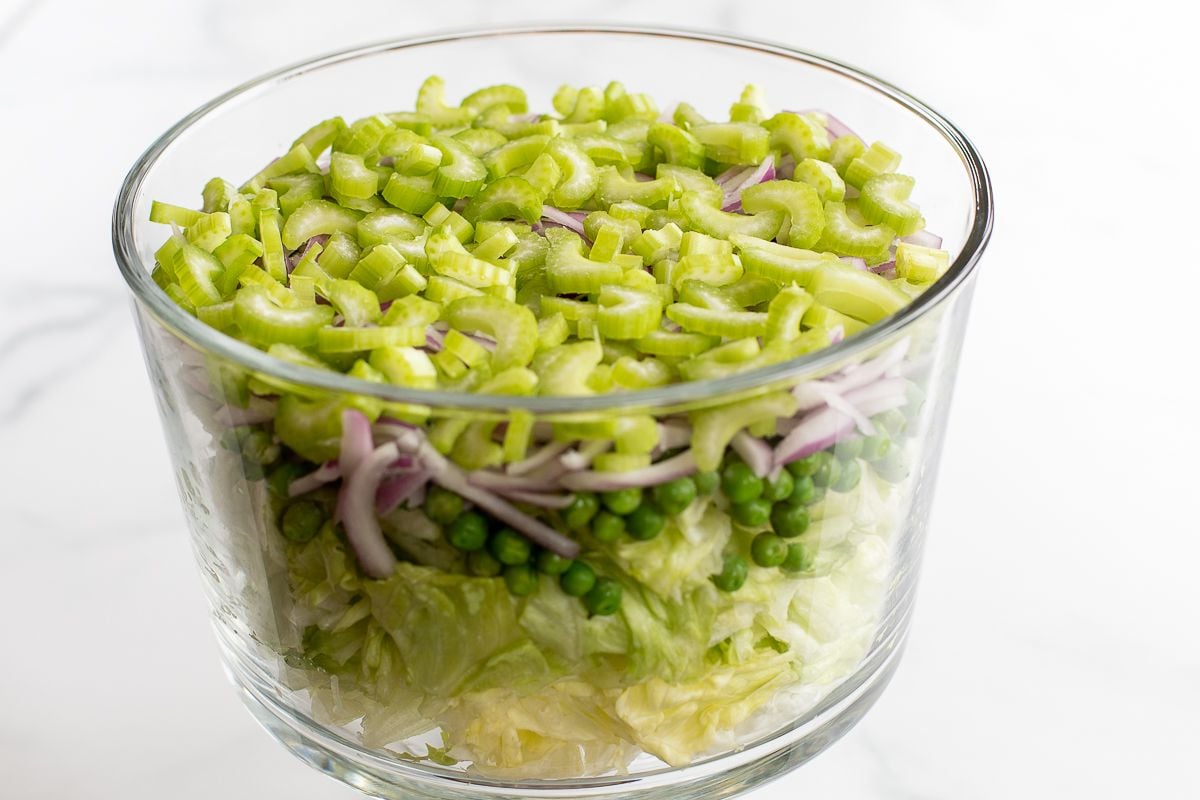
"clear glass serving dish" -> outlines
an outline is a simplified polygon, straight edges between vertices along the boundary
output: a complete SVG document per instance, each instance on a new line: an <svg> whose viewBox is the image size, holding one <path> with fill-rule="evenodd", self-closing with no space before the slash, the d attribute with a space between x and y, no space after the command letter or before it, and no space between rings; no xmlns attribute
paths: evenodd
<svg viewBox="0 0 1200 800"><path fill-rule="evenodd" d="M927 106L880 80L818 56L771 44L687 31L604 27L541 27L452 33L378 44L309 61L254 80L201 107L166 132L132 167L114 213L114 254L133 295L134 310L224 662L246 705L275 738L316 768L380 797L725 797L744 792L805 762L842 736L871 707L897 666L910 618L937 464L977 263L989 236L993 212L986 169L966 137ZM164 231L147 220L151 199L188 199L213 175L250 175L317 119L409 107L420 81L435 69L455 92L498 81L517 84L543 109L559 84L592 85L618 79L665 102L684 100L717 117L747 82L761 85L776 108L827 110L869 141L879 137L904 154L906 172L915 176L927 229L942 235L953 264L939 281L901 312L816 354L729 377L627 393L576 397L506 397L403 389L285 363L210 329L175 305L149 277ZM723 593L711 578L732 554L746 555L757 528L732 522L722 501L705 494L673 518L653 541L602 541L592 517L568 525L569 509L539 507L504 475L439 466L423 437L439 421L458 419L491 432L531 423L541 462L526 466L559 493L589 489L562 477L608 446L615 421L654 420L661 479L689 475L686 424L697 413L764 395L793 397L787 413L752 427L779 452L804 429L820 429L813 497L796 572L751 569L742 589ZM328 514L352 481L339 479L337 466L281 452L273 432L286 413L347 406L389 408L368 432L368 452L395 485L416 463L423 475L398 506L379 517L396 571L384 580L362 574L339 526L329 525L303 543L281 535L288 509L303 501ZM545 574L533 595L517 596L446 548L445 486L503 518L494 498L576 539L592 566L625 588L619 612L593 616ZM888 443L887 453L863 451L862 416ZM287 479L318 469L305 494L290 498Z"/></svg>

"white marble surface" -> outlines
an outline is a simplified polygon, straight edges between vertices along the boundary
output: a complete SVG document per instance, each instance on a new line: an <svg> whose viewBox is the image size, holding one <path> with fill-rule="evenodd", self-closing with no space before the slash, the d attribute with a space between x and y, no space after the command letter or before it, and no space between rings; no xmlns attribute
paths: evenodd
<svg viewBox="0 0 1200 800"><path fill-rule="evenodd" d="M891 689L863 724L813 764L757 793L761 799L800 796L861 800L1009 800L1200 797L1194 758L1200 743L1200 537L1196 354L1195 178L1194 30L1165 3L970 2L750 3L582 3L206 2L32 0L0 4L0 145L6 155L1 205L7 226L0 264L0 798L346 799L354 794L295 762L244 714L219 669L134 331L108 244L109 209L122 174L149 141L179 116L221 90L268 68L360 41L462 24L555 18L670 22L783 40L855 63L910 89L961 124L989 160L997 188L998 228L983 268L946 450L919 606L908 655Z"/></svg>

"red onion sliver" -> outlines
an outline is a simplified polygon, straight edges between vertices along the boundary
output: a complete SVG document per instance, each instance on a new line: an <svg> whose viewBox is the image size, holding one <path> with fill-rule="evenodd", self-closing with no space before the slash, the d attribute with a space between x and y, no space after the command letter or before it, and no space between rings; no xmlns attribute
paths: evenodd
<svg viewBox="0 0 1200 800"><path fill-rule="evenodd" d="M921 230L907 236L901 238L900 241L920 246L938 249L942 246L943 238L926 230Z"/></svg>
<svg viewBox="0 0 1200 800"><path fill-rule="evenodd" d="M860 257L851 257L845 256L840 258L842 262L850 265L859 270L867 270L868 268L866 261Z"/></svg>
<svg viewBox="0 0 1200 800"><path fill-rule="evenodd" d="M565 474L559 482L568 489L579 491L612 491L628 488L654 486L681 477L693 474L697 468L690 449L671 458L640 469L618 472L604 472L582 471Z"/></svg>
<svg viewBox="0 0 1200 800"><path fill-rule="evenodd" d="M780 179L789 180L793 178L796 164L795 160L791 154L786 154L781 157L776 167L776 177Z"/></svg>
<svg viewBox="0 0 1200 800"><path fill-rule="evenodd" d="M772 471L774 459L772 449L763 441L742 430L735 435L731 442L731 446L742 458L757 477L765 477Z"/></svg>
<svg viewBox="0 0 1200 800"><path fill-rule="evenodd" d="M214 417L220 423L233 427L257 424L268 421L274 418L276 411L276 402L255 396L251 396L245 408L227 405L223 406L215 412Z"/></svg>
<svg viewBox="0 0 1200 800"><path fill-rule="evenodd" d="M428 474L422 470L405 474L384 481L380 484L375 496L375 508L378 515L385 516L397 508L407 499L411 500L418 490L423 488L428 479Z"/></svg>
<svg viewBox="0 0 1200 800"><path fill-rule="evenodd" d="M581 236L585 236L582 221L584 215L576 213L565 212L555 207L547 205L543 205L542 210L542 219L556 225L570 229Z"/></svg>
<svg viewBox="0 0 1200 800"><path fill-rule="evenodd" d="M295 497L309 492L340 478L342 473L337 461L328 461L316 470L294 480L288 485L288 493L290 497Z"/></svg>
<svg viewBox="0 0 1200 800"><path fill-rule="evenodd" d="M361 462L374 448L371 424L363 413L355 409L345 409L342 414L342 431L340 453L338 461L344 475L351 476Z"/></svg>
<svg viewBox="0 0 1200 800"><path fill-rule="evenodd" d="M389 442L372 451L358 462L355 468L343 482L339 495L339 506L347 539L365 573L374 578L386 578L394 571L396 560L383 536L376 513L376 496L383 475L388 467L400 454L395 442Z"/></svg>
<svg viewBox="0 0 1200 800"><path fill-rule="evenodd" d="M497 471L485 469L481 469L466 473L466 479L472 484L483 488L501 493L507 493L513 491L540 492L556 490L555 482L527 475L513 475Z"/></svg>
<svg viewBox="0 0 1200 800"><path fill-rule="evenodd" d="M506 468L507 473L514 476L527 474L551 462L570 447L569 442L552 442L545 445L523 460L510 463Z"/></svg>
<svg viewBox="0 0 1200 800"><path fill-rule="evenodd" d="M502 493L507 499L536 506L561 510L570 506L574 500L574 496L569 494L550 494L546 493L513 490Z"/></svg>

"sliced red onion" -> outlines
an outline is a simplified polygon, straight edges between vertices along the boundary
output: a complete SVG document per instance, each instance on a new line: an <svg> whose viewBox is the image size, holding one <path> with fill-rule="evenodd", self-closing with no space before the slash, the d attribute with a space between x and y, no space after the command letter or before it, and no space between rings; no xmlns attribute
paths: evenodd
<svg viewBox="0 0 1200 800"><path fill-rule="evenodd" d="M790 154L785 154L780 158L776 167L776 177L782 179L789 180L793 178L796 164L794 157Z"/></svg>
<svg viewBox="0 0 1200 800"><path fill-rule="evenodd" d="M561 464L566 470L575 471L586 469L596 456L608 451L612 446L612 442L604 440L588 441L575 450L571 450L563 454L559 460Z"/></svg>
<svg viewBox="0 0 1200 800"><path fill-rule="evenodd" d="M910 347L910 340L906 338L899 341L874 358L857 365L852 369L846 371L844 375L833 380L826 381L831 389L841 394L845 394L856 389L872 384L887 375L902 362Z"/></svg>
<svg viewBox="0 0 1200 800"><path fill-rule="evenodd" d="M875 429L870 420L851 402L847 398L840 394L830 385L820 381L810 383L814 390L821 394L827 406L848 416L863 435L869 436L874 435Z"/></svg>
<svg viewBox="0 0 1200 800"><path fill-rule="evenodd" d="M659 442L656 449L660 452L668 451L688 446L691 441L691 426L681 420L673 420L659 424Z"/></svg>
<svg viewBox="0 0 1200 800"><path fill-rule="evenodd" d="M313 247L315 245L324 246L330 237L328 234L319 234L310 238L299 247L286 257L286 270L289 275L295 267Z"/></svg>
<svg viewBox="0 0 1200 800"><path fill-rule="evenodd" d="M802 115L811 113L818 114L825 118L825 122L824 126L831 136L838 138L849 135L857 135L846 124L836 117L823 110L817 109L807 109L807 110L795 112Z"/></svg>
<svg viewBox="0 0 1200 800"><path fill-rule="evenodd" d="M550 463L571 446L566 442L552 442L543 446L525 459L511 463L505 468L508 474L516 476L528 474Z"/></svg>
<svg viewBox="0 0 1200 800"><path fill-rule="evenodd" d="M560 478L560 483L566 488L577 491L613 491L628 488L654 486L681 477L693 474L697 469L690 448L671 458L640 469L618 472L605 472L583 471L569 473Z"/></svg>
<svg viewBox="0 0 1200 800"><path fill-rule="evenodd" d="M538 492L551 491L557 488L554 481L527 475L513 475L493 470L481 469L466 473L467 480L477 486L494 491L507 494L512 491Z"/></svg>
<svg viewBox="0 0 1200 800"><path fill-rule="evenodd" d="M542 210L542 219L547 220L551 223L572 230L581 236L585 236L582 222L584 215L577 212L565 212L555 207L548 205L543 205Z"/></svg>
<svg viewBox="0 0 1200 800"><path fill-rule="evenodd" d="M741 211L741 193L748 187L773 179L775 175L774 164L774 158L773 154L768 154L760 164L747 174L739 181L731 181L725 185L725 193L722 204L722 211Z"/></svg>
<svg viewBox="0 0 1200 800"><path fill-rule="evenodd" d="M867 268L872 272L881 276L890 278L895 276L895 262L894 259Z"/></svg>
<svg viewBox="0 0 1200 800"><path fill-rule="evenodd" d="M444 346L444 334L431 326L426 329L426 349L434 353L440 352Z"/></svg>
<svg viewBox="0 0 1200 800"><path fill-rule="evenodd" d="M214 413L214 418L220 423L234 427L257 424L268 421L274 418L276 410L276 405L275 401L251 395L245 408L241 408L234 406L224 405Z"/></svg>
<svg viewBox="0 0 1200 800"><path fill-rule="evenodd" d="M295 497L309 492L340 478L342 473L337 461L328 461L316 470L294 480L288 485L288 493L290 497Z"/></svg>
<svg viewBox="0 0 1200 800"><path fill-rule="evenodd" d="M859 270L867 270L868 266L864 258L844 256L839 259L844 263L848 264Z"/></svg>
<svg viewBox="0 0 1200 800"><path fill-rule="evenodd" d="M943 242L943 238L926 230L921 230L907 236L901 238L900 241L920 246L932 248L940 248Z"/></svg>
<svg viewBox="0 0 1200 800"><path fill-rule="evenodd" d="M843 411L829 407L824 407L805 416L793 427L777 445L774 452L776 465L783 465L825 449L839 441L854 435L856 427L855 420ZM856 413L868 418L882 412L903 406L907 401L907 391L901 379L887 379L849 393L844 399L855 407Z"/></svg>
<svg viewBox="0 0 1200 800"><path fill-rule="evenodd" d="M648 182L654 180L654 176L645 173L639 172L635 172L634 175L635 179L639 182Z"/></svg>
<svg viewBox="0 0 1200 800"><path fill-rule="evenodd" d="M841 341L845 338L844 330L843 326L839 324L832 327L829 331L829 336L830 344L835 344Z"/></svg>
<svg viewBox="0 0 1200 800"><path fill-rule="evenodd" d="M748 174L755 168L753 166L733 165L718 175L713 179L718 185L724 188L731 185L736 185Z"/></svg>
<svg viewBox="0 0 1200 800"><path fill-rule="evenodd" d="M345 409L342 414L342 431L340 452L338 461L344 475L352 475L358 465L374 448L371 424L363 413L354 409Z"/></svg>
<svg viewBox="0 0 1200 800"><path fill-rule="evenodd" d="M361 459L343 482L339 495L339 505L347 540L354 551L361 567L368 576L381 579L389 576L395 568L396 560L383 536L376 513L376 496L384 473L388 467L400 454L395 442L390 442L377 448Z"/></svg>
<svg viewBox="0 0 1200 800"><path fill-rule="evenodd" d="M502 493L507 499L536 506L561 510L570 506L574 500L574 496L569 494L552 494L537 492L518 491L514 490Z"/></svg>
<svg viewBox="0 0 1200 800"><path fill-rule="evenodd" d="M414 495L423 488L429 477L427 472L423 470L417 470L384 481L379 485L375 497L375 508L378 515L385 516L397 508L406 500L412 500L411 505L415 505Z"/></svg>
<svg viewBox="0 0 1200 800"><path fill-rule="evenodd" d="M774 457L771 448L762 440L742 430L737 433L731 441L731 446L741 457L757 477L765 477L771 472L774 465Z"/></svg>

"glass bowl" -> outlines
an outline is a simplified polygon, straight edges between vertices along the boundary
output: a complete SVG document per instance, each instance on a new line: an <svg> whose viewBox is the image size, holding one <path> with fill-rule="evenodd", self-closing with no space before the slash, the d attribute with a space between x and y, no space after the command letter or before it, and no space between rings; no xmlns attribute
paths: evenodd
<svg viewBox="0 0 1200 800"><path fill-rule="evenodd" d="M911 615L925 526L977 262L993 221L986 167L964 135L924 104L879 80L822 57L777 45L681 30L588 26L479 30L387 42L312 60L251 81L199 108L165 133L135 164L121 190L114 212L114 252L128 286L224 662L245 703L268 731L304 761L370 794L396 798L725 797L743 792L808 760L842 736L871 706L896 668ZM147 221L151 198L181 203L213 176L250 175L317 119L410 108L418 85L433 70L454 93L502 81L526 88L533 108L545 108L559 84L592 85L617 79L664 102L687 100L708 116L721 116L746 82L759 84L776 108L828 110L868 140L882 138L902 153L929 229L942 235L953 264L937 282L900 313L812 355L731 376L628 393L573 397L515 397L404 389L276 360L201 323L172 302L149 277L165 229ZM613 432L652 423L664 476L688 475L686 421L701 411L788 393L802 410L751 428L775 446L804 425L823 430L811 466L816 484L794 572L752 567L742 589L723 593L709 577L732 555L745 555L758 528L732 523L718 494L702 496L668 522L666 533L650 541L604 542L583 501L565 510L522 503L564 504L561 477L610 445ZM287 424L341 424L346 407L382 411L366 443L393 484L438 459L421 437L437 425L491 432L526 426L543 461L526 471L550 482L551 501L523 494L530 486L494 469L484 475L451 466L404 489L402 505L379 518L395 572L385 580L362 574L340 526L290 527L285 513L296 503L327 515L361 470L340 482L335 463L281 452L273 432ZM447 486L506 522L510 510L569 532L593 567L625 588L618 613L593 616L546 574L528 598L505 591L505 582L446 546ZM312 469L306 494L287 480Z"/></svg>

